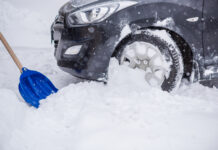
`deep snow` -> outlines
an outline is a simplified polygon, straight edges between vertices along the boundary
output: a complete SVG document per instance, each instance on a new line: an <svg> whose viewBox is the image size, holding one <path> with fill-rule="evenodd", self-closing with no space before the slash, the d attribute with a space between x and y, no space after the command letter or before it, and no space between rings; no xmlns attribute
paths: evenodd
<svg viewBox="0 0 218 150"><path fill-rule="evenodd" d="M60 90L57 94L51 96L47 99L42 101L41 106L38 110L27 106L23 101L19 94L17 89L19 74L18 70L0 43L0 87L0 150L94 150L162 150L217 150L218 146L218 94L217 89L210 89L197 84L189 85L183 84L177 92L170 94L151 87L144 83L144 74L138 70L132 70L125 66L119 67L117 60L112 60L109 72L110 82L106 85L94 82L83 82L59 70L53 56L53 48L51 48L49 41L49 27L53 18L46 12L47 16L34 9L34 3L40 3L40 0L28 5L31 10L24 9L25 0L20 0L20 5L14 0L5 1L0 0L0 29L5 35L12 45L19 58L28 68L40 71L51 79ZM60 3L53 4L50 10L58 8ZM41 15L43 19L39 23ZM8 15L11 19L6 19Z"/></svg>

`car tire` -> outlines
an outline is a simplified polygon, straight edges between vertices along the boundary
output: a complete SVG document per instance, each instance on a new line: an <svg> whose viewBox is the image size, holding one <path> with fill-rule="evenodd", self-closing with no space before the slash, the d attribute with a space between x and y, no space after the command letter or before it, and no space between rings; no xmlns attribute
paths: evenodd
<svg viewBox="0 0 218 150"><path fill-rule="evenodd" d="M180 50L167 31L163 30L147 30L141 30L131 34L121 42L118 47L118 51L116 56L122 66L126 61L130 67L135 69L136 68L142 69L146 72L145 77L146 81L150 84L156 80L157 85L154 85L160 88L164 91L172 92L178 88L181 82L184 72L184 65L182 56ZM164 62L158 64L154 64L155 59L159 59ZM134 56L130 56L129 52L134 51ZM137 43L140 44L138 48L134 48L134 45L137 45ZM150 51L155 51L152 53L158 53L152 56ZM159 77L156 75L158 71L163 73L159 73ZM149 55L151 56L149 61ZM161 58L155 58L159 56ZM152 82L148 80L153 80Z"/></svg>

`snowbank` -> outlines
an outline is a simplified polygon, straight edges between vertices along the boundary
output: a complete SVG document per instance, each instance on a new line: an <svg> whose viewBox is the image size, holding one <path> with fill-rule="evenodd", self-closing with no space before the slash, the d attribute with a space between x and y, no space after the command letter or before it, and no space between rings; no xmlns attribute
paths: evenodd
<svg viewBox="0 0 218 150"><path fill-rule="evenodd" d="M72 84L62 89L55 95L50 96L47 100L42 101L40 109L29 108L13 91L5 89L0 90L0 95L2 102L0 106L1 111L0 116L1 123L0 130L0 137L4 140L0 140L0 144L3 150L20 150L27 149L36 150L40 149L45 150L49 149L58 150L66 150L70 149L81 150L117 150L124 149L129 150L136 149L140 150L149 149L166 150L170 149L185 150L191 150L195 149L202 150L215 150L218 146L216 140L218 136L218 121L217 117L218 113L218 103L217 99L218 95L217 89L209 89L196 84L189 86L183 86L176 94L172 95L150 87L143 82L143 73L139 69L137 73L127 67L119 67L117 60L111 61L110 76L110 81L107 86L100 83L90 82L81 82L76 84ZM65 81L69 80L69 78L61 78L58 74L44 71L47 76L57 76L53 80L56 84ZM44 64L48 64L49 60L46 61L42 59ZM57 71L53 66L49 70Z"/></svg>

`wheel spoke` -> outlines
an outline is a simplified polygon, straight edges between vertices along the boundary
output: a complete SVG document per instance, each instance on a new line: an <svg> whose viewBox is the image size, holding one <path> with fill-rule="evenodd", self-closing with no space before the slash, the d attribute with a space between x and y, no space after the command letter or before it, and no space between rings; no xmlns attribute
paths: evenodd
<svg viewBox="0 0 218 150"><path fill-rule="evenodd" d="M151 59L150 57L149 66L152 70L152 68L156 68L157 65L157 67L162 66L166 66L164 64L164 60L162 58L161 54L157 53L153 56L152 57Z"/></svg>
<svg viewBox="0 0 218 150"><path fill-rule="evenodd" d="M150 68L152 72L151 73L147 73L145 77L146 80L151 86L160 87L164 80L166 75L166 71L167 72L165 68L164 67L164 62L160 53L160 52L152 48L149 48L150 52L147 52L147 54L150 58L149 64L149 68Z"/></svg>
<svg viewBox="0 0 218 150"><path fill-rule="evenodd" d="M157 78L160 82L161 83L161 85L167 75L167 71L163 66L159 66L153 65L151 66L150 67L152 72L156 79Z"/></svg>
<svg viewBox="0 0 218 150"><path fill-rule="evenodd" d="M155 78L159 81L159 85L161 85L165 79L166 75L165 77L165 72L164 72L160 70L158 71L157 71L153 73Z"/></svg>
<svg viewBox="0 0 218 150"><path fill-rule="evenodd" d="M155 73L147 73L145 76L145 80L146 80L148 84L154 87L160 87L164 80L164 76L160 78L155 75Z"/></svg>
<svg viewBox="0 0 218 150"><path fill-rule="evenodd" d="M148 60L147 53L147 49L148 49L147 45L146 45L143 43L136 43L135 46L135 53L138 59L142 61L147 60Z"/></svg>
<svg viewBox="0 0 218 150"><path fill-rule="evenodd" d="M151 47L148 47L146 53L147 57L150 59L152 59L152 57L158 54L157 50Z"/></svg>
<svg viewBox="0 0 218 150"><path fill-rule="evenodd" d="M153 73L154 72L161 71L161 72L166 73L167 71L163 66L159 66L154 65L150 66L150 67Z"/></svg>

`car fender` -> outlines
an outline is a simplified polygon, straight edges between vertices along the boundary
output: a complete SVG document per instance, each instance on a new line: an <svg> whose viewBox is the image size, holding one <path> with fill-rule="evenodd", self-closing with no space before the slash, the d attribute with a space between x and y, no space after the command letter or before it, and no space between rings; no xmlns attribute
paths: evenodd
<svg viewBox="0 0 218 150"><path fill-rule="evenodd" d="M133 8L128 8L122 11L129 12L133 12L130 14L125 14L121 11L115 18L125 18L120 20L119 25L121 31L117 40L115 44L116 46L114 50L115 51L118 44L123 40L130 34L136 31L136 30L140 30L150 28L165 29L173 32L180 36L189 46L193 55L193 61L198 64L199 68L195 68L201 73L201 78L204 68L203 54L202 33L203 29L202 16L202 12L198 9L193 8L188 6L169 3L154 3L150 4L146 4L138 6L134 6ZM142 18L140 13L144 12L145 8L147 13ZM138 14L133 14L134 10L140 10L136 12ZM123 20L128 20L126 25ZM138 16L134 19L130 19L134 16ZM123 16L128 16L128 19L127 19ZM158 10L155 13L154 10ZM165 12L166 9L169 12ZM111 21L116 23L117 21ZM183 51L187 51L184 48ZM191 53L188 50L187 53ZM181 11L183 13L180 15ZM160 9L153 9L158 8Z"/></svg>

